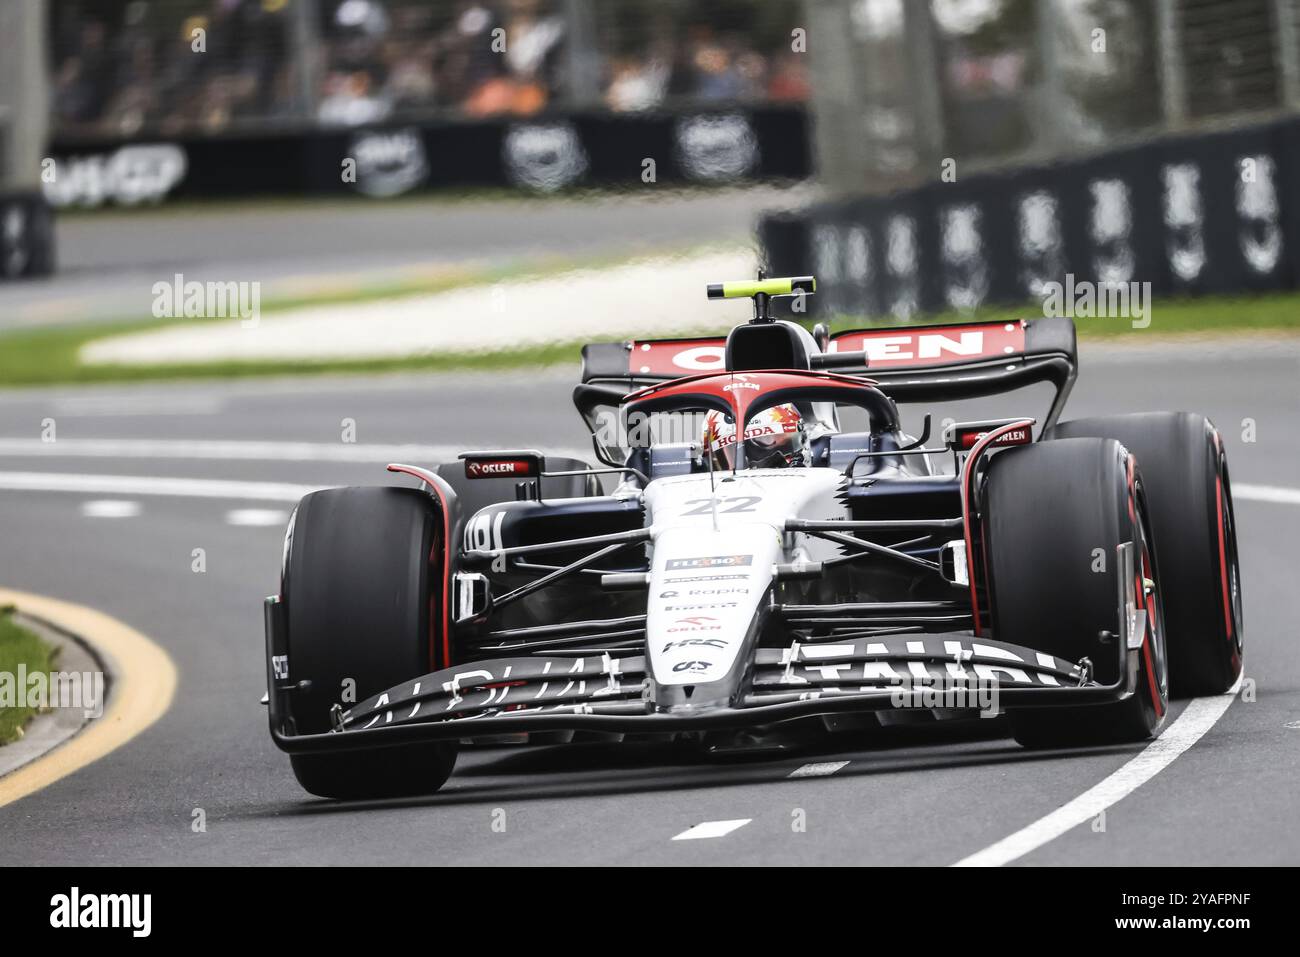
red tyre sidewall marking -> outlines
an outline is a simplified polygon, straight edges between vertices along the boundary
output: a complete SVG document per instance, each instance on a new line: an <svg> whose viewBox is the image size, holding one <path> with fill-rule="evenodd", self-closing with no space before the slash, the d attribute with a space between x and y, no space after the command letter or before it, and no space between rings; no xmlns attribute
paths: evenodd
<svg viewBox="0 0 1300 957"><path fill-rule="evenodd" d="M1224 501L1221 475L1216 475L1216 517L1218 549L1218 556L1225 627L1225 631L1228 641L1233 642L1235 637L1234 632L1228 580L1224 519Z"/></svg>
<svg viewBox="0 0 1300 957"><path fill-rule="evenodd" d="M1148 600L1145 589L1145 578L1150 576L1149 556L1144 531L1138 521L1136 508L1135 471L1136 458L1130 453L1127 458L1126 469L1128 500L1128 511L1134 533L1140 535L1142 551L1139 557L1140 565L1137 571L1135 599L1147 612L1148 625L1142 648L1149 689L1157 720L1163 717L1165 708L1156 682L1151 639L1155 627L1160 623L1156 621L1154 595Z"/></svg>
<svg viewBox="0 0 1300 957"><path fill-rule="evenodd" d="M1221 439L1218 431L1212 429L1211 434L1214 442L1216 495L1215 494L1217 545L1223 610L1225 622L1225 632L1228 640L1233 641L1234 635L1228 579L1224 517L1224 498L1222 478L1222 455Z"/></svg>
<svg viewBox="0 0 1300 957"><path fill-rule="evenodd" d="M1229 641L1233 640L1234 634L1233 630L1227 571L1224 525L1223 521L1223 493L1221 477L1216 475L1216 511L1219 565L1226 634Z"/></svg>
<svg viewBox="0 0 1300 957"><path fill-rule="evenodd" d="M437 596L430 594L430 666L434 671L452 665L450 641L451 628L452 572L452 543L451 514L447 492L451 490L444 480L429 470L412 466L389 464L387 471L410 475L421 480L438 502L442 520L441 549L444 561L440 578L443 658L440 666L437 660L436 640L433 631L433 624L436 618L435 607ZM430 556L431 563L438 552L439 539L435 537Z"/></svg>
<svg viewBox="0 0 1300 957"><path fill-rule="evenodd" d="M440 580L441 603L443 612L442 645L443 657L439 667L446 668L452 665L450 638L451 634L452 568L452 553L451 516L448 500L439 487L431 484L431 488L438 494L443 522L443 527L441 536L443 547L443 562ZM435 643L431 633L431 646ZM431 595L431 609L434 599Z"/></svg>
<svg viewBox="0 0 1300 957"><path fill-rule="evenodd" d="M971 484L974 478L975 466L987 447L1003 434L1018 428L1032 428L1033 420L1021 419L1005 424L988 432L972 446L963 465L961 473L961 497L964 525L964 538L968 560L969 587L972 610L972 631L975 636L981 636L980 615L976 578L974 571L973 526L973 509ZM983 561L986 581L988 577L988 557L985 537L981 535L981 557Z"/></svg>
<svg viewBox="0 0 1300 957"><path fill-rule="evenodd" d="M1220 436L1216 429L1210 429L1214 444L1214 459L1216 492L1215 496L1217 544L1222 600L1225 623L1225 633L1230 643L1234 638L1234 632L1228 583L1224 514L1224 502L1221 465L1223 456Z"/></svg>
<svg viewBox="0 0 1300 957"><path fill-rule="evenodd" d="M1164 713L1164 706L1155 677L1155 672L1152 654L1152 642L1151 638L1155 628L1160 626L1156 616L1154 592L1151 597L1146 596L1144 578L1150 575L1147 551L1144 544L1141 558L1142 566L1139 572L1137 585L1138 591L1138 600L1146 610L1148 621L1147 633L1144 637L1143 652L1151 696L1158 720Z"/></svg>
<svg viewBox="0 0 1300 957"><path fill-rule="evenodd" d="M433 671L441 670L437 659L437 645L435 631L435 626L438 619L438 596L431 592L429 596L429 645L430 667ZM429 566L436 568L436 562L439 550L436 536L432 546L428 559Z"/></svg>

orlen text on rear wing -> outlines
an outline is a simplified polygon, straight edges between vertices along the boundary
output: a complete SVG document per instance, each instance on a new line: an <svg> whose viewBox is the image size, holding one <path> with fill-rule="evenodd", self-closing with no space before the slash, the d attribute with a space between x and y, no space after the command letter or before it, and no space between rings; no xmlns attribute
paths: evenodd
<svg viewBox="0 0 1300 957"><path fill-rule="evenodd" d="M1041 382L1050 382L1056 391L1043 425L1044 430L1056 423L1077 375L1077 348L1074 324L1069 318L1053 317L1030 320L866 329L841 332L830 337L827 352L864 352L868 360L868 375L887 394L899 402L955 401L1007 392Z"/></svg>
<svg viewBox="0 0 1300 957"><path fill-rule="evenodd" d="M826 354L865 352L867 367L863 375L877 382L882 390L898 401L953 401L1006 392L1046 380L1057 390L1043 425L1046 429L1056 422L1077 374L1076 332L1070 318L1052 318L924 326L898 326L844 331L819 339ZM694 337L586 345L583 349L582 382L573 396L580 409L596 401L617 402L616 393L688 375L725 370L726 337Z"/></svg>
<svg viewBox="0 0 1300 957"><path fill-rule="evenodd" d="M592 436L596 459L609 466L621 466L627 451L618 441L602 440L609 432L608 424L614 420L625 396L644 387L691 375L725 370L726 336L647 340L629 340L618 343L586 344L582 350L582 382L574 388L573 401Z"/></svg>

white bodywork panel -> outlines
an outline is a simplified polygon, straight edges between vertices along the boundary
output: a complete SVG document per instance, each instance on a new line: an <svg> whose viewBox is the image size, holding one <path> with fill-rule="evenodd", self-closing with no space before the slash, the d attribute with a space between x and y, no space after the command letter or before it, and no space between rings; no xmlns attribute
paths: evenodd
<svg viewBox="0 0 1300 957"><path fill-rule="evenodd" d="M838 547L824 540L783 532L787 518L825 520L849 517L842 493L845 478L838 470L826 468L791 468L670 477L652 481L643 493L648 521L653 532L646 632L651 676L658 685L695 685L722 680L729 674L747 643L760 604L767 601L774 563L817 560L838 554Z"/></svg>

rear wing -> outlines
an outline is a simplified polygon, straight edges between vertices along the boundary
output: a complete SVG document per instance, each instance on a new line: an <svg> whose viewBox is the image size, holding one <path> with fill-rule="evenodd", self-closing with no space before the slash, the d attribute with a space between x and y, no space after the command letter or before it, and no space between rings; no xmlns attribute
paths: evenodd
<svg viewBox="0 0 1300 957"><path fill-rule="evenodd" d="M1074 324L1068 317L1051 317L1038 319L921 326L911 325L842 331L823 339L823 353L865 353L866 366L856 371L836 367L836 372L870 378L889 396L900 402L952 401L1002 393L1041 382L1050 382L1057 391L1044 422L1044 430L1057 420L1077 374L1077 348ZM600 395L607 402L618 389L627 393L641 387L689 375L725 370L726 336L647 340L586 345L582 351L582 384L573 396L580 409Z"/></svg>

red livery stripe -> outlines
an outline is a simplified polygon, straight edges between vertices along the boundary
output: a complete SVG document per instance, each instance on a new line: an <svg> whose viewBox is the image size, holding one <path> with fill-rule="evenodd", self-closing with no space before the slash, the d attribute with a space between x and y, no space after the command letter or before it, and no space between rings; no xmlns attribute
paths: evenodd
<svg viewBox="0 0 1300 957"><path fill-rule="evenodd" d="M633 341L629 353L629 375L683 376L701 373L724 371L726 337L711 338Z"/></svg>
<svg viewBox="0 0 1300 957"><path fill-rule="evenodd" d="M831 352L862 351L868 354L868 368L881 370L894 368L943 366L1022 356L1025 351L1025 326L1021 320L1007 322L987 323L917 328L895 328L847 332L834 336L829 347Z"/></svg>

